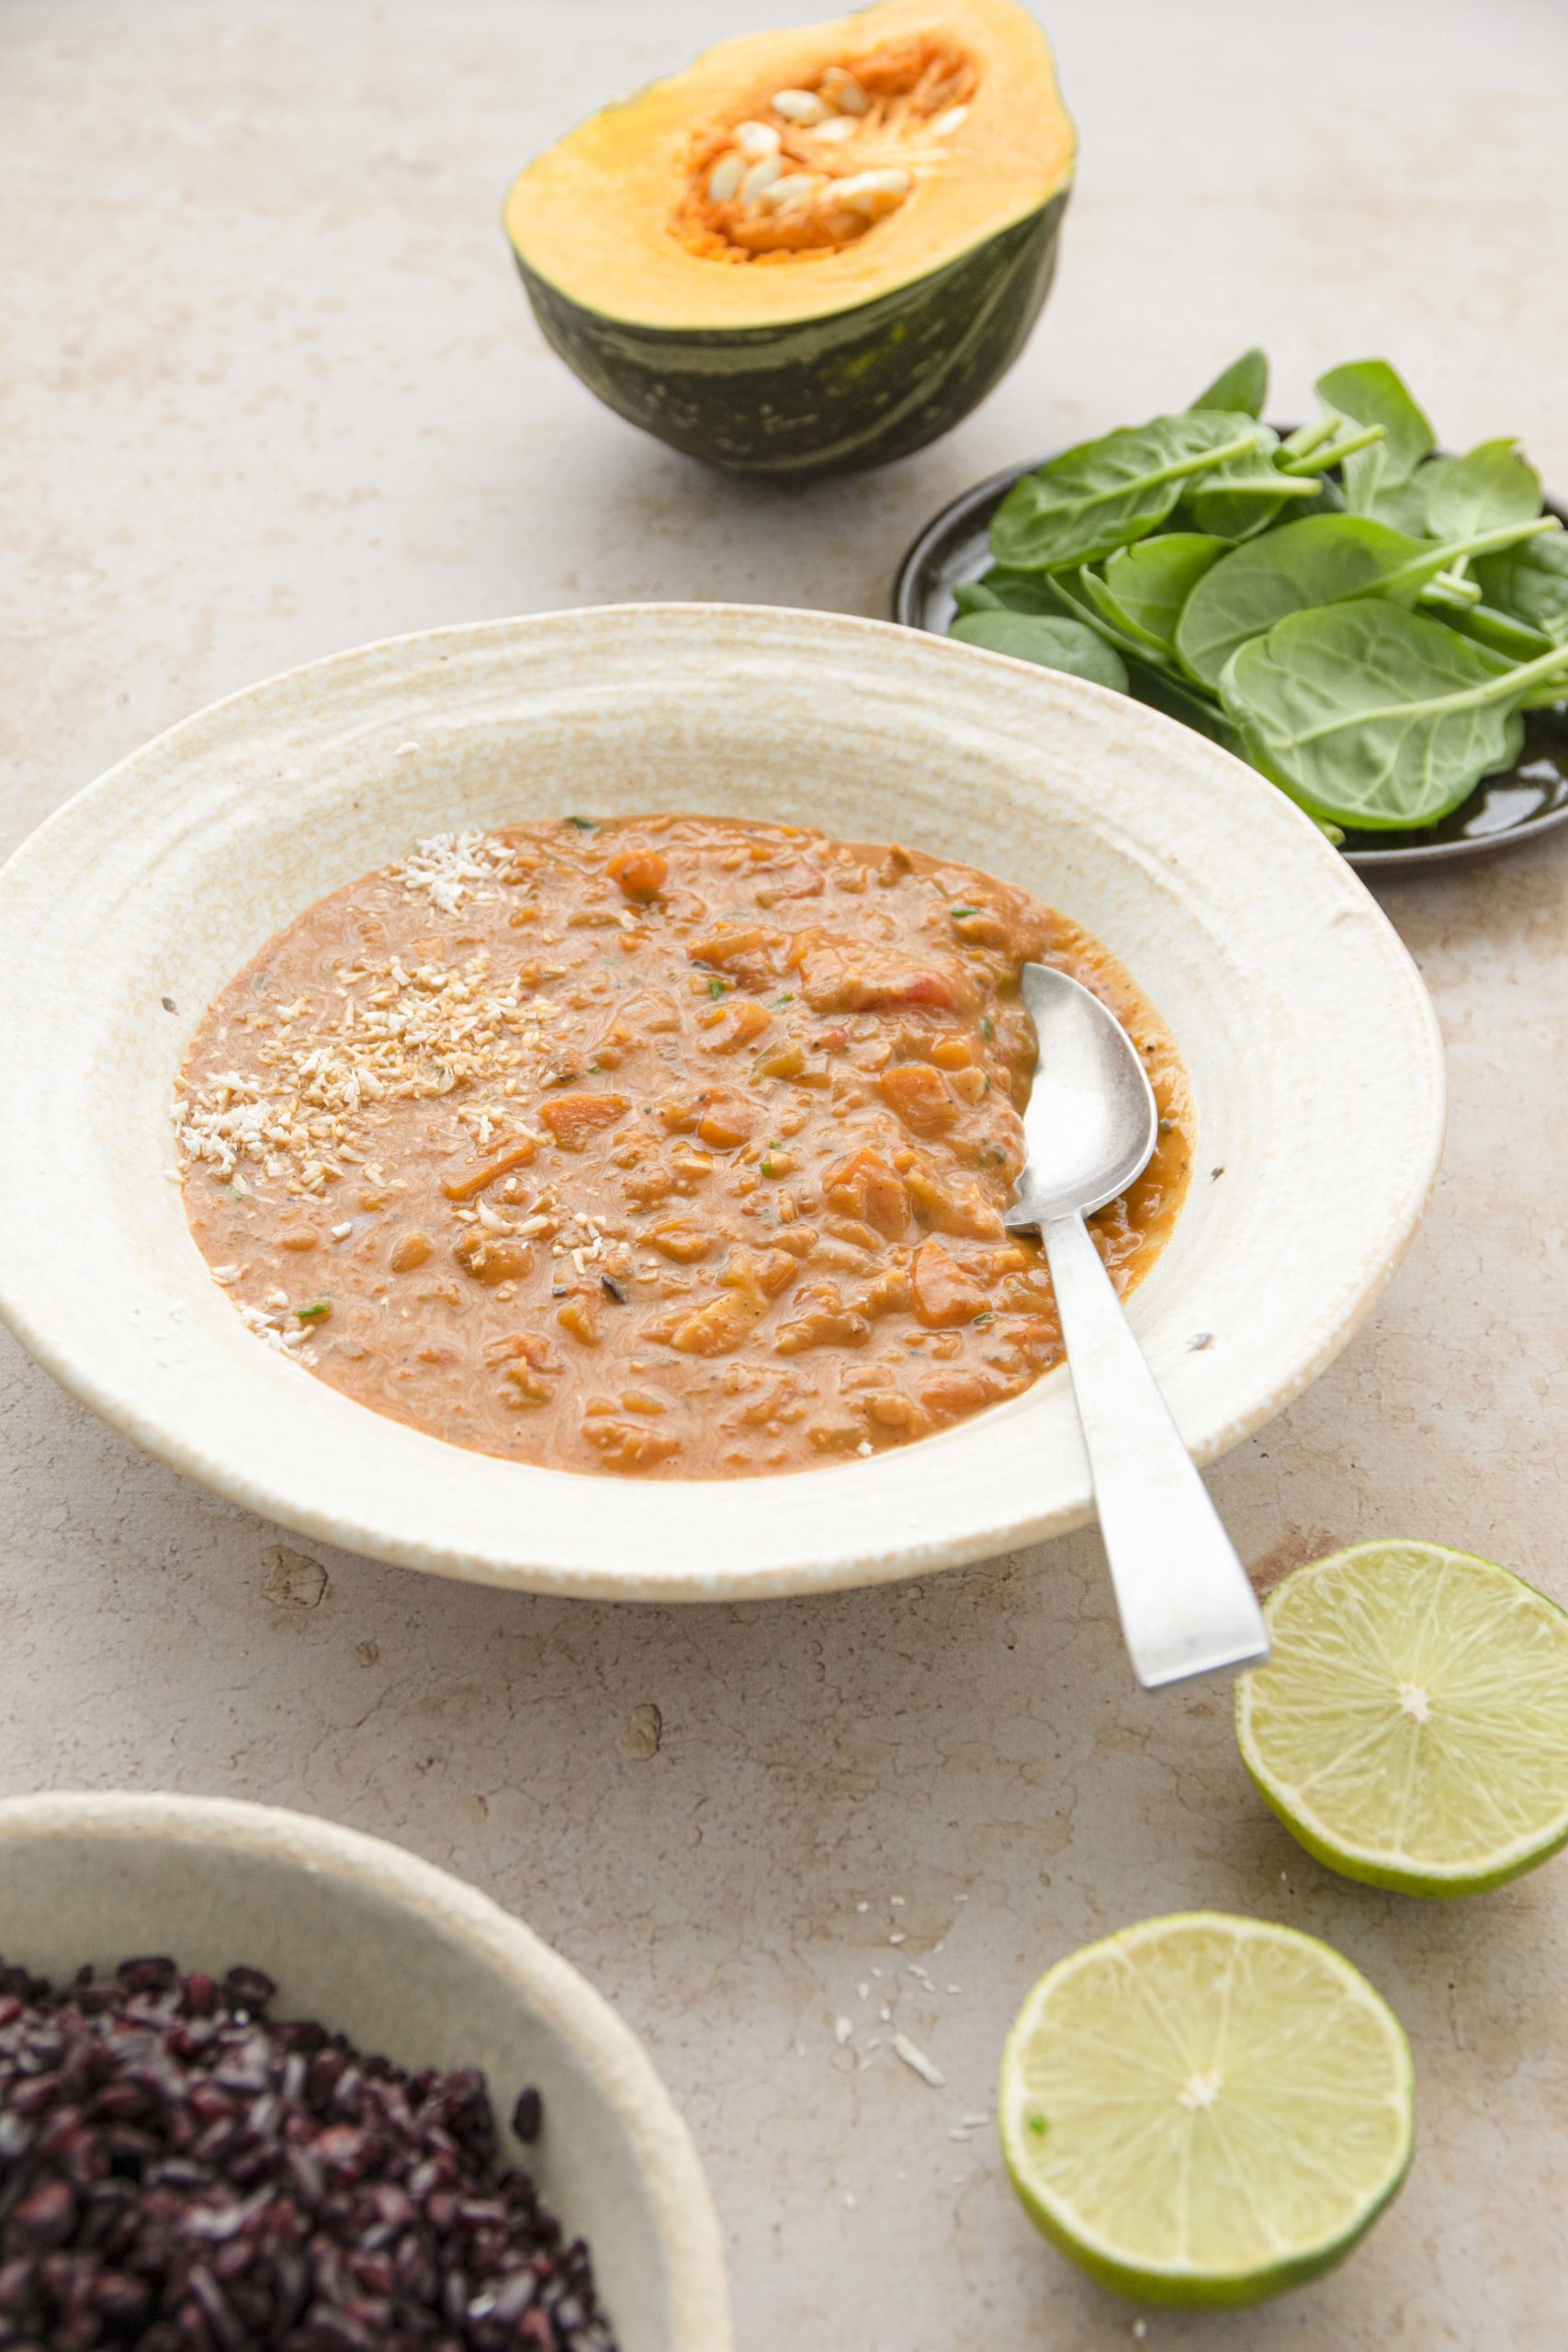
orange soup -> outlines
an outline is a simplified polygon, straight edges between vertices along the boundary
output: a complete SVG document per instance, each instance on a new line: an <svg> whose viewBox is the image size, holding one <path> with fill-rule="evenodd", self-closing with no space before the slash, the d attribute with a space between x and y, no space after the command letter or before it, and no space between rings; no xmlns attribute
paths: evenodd
<svg viewBox="0 0 1568 2352"><path fill-rule="evenodd" d="M213 1274L257 1337L361 1404L463 1447L563 1470L682 1478L761 1475L867 1456L916 1440L1020 1392L1060 1359L1059 1329L1041 1247L1001 1224L1019 1170L1034 1045L1017 976L1028 959L1064 967L1111 1004L1144 1053L1162 1119L1155 1158L1131 1192L1091 1221L1098 1245L1123 1292L1146 1270L1169 1231L1186 1186L1193 1123L1174 1042L1118 964L1077 926L1014 887L954 862L785 826L657 816L445 835L315 904L243 970L205 1015L183 1074L177 1115L186 1212Z"/></svg>

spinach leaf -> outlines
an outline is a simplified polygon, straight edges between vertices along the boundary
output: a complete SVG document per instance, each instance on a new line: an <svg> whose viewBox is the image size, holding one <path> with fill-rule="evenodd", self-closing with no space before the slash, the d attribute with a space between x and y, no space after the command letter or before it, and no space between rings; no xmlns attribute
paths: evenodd
<svg viewBox="0 0 1568 2352"><path fill-rule="evenodd" d="M1180 675L1173 656L1167 656L1149 634L1127 625L1124 617L1113 620L1111 616L1113 602L1100 582L1101 600L1098 602L1090 584L1096 576L1082 567L1077 571L1051 575L1051 584L1065 612L1094 630L1117 650L1125 662L1168 671L1174 679ZM1203 693L1190 681L1179 681L1189 692Z"/></svg>
<svg viewBox="0 0 1568 2352"><path fill-rule="evenodd" d="M1144 540L1110 557L1104 567L1104 586L1130 624L1155 641L1168 657L1174 653L1177 626L1186 603L1199 582L1231 548L1228 538L1213 535L1172 532Z"/></svg>
<svg viewBox="0 0 1568 2352"><path fill-rule="evenodd" d="M1517 759L1522 743L1522 709L1568 689L1568 647L1517 666L1442 625L1376 597L1295 614L1238 649L1224 673L1221 698L1252 760L1314 816L1366 831L1430 825L1463 800L1482 776Z"/></svg>
<svg viewBox="0 0 1568 2352"><path fill-rule="evenodd" d="M1189 405L1191 412L1219 412L1260 417L1267 399L1269 373L1268 357L1261 348L1254 345L1227 368Z"/></svg>
<svg viewBox="0 0 1568 2352"><path fill-rule="evenodd" d="M1414 473L1436 445L1431 425L1393 368L1385 360L1374 359L1344 365L1324 374L1315 388L1325 408L1357 426L1382 425L1382 440L1346 458L1344 468L1346 500L1350 512L1393 521L1395 515L1384 512L1385 503Z"/></svg>
<svg viewBox="0 0 1568 2352"><path fill-rule="evenodd" d="M1241 739L1218 704L1166 671L1128 661L1129 692L1138 700L1216 741L1237 757L1247 758Z"/></svg>
<svg viewBox="0 0 1568 2352"><path fill-rule="evenodd" d="M1343 514L1306 518L1232 550L1197 583L1181 616L1176 639L1178 656L1190 676L1216 690L1227 663L1239 646L1267 630L1292 612L1372 594L1408 604L1453 562L1545 527L1539 523L1512 524L1437 546L1410 537L1370 517Z"/></svg>
<svg viewBox="0 0 1568 2352"><path fill-rule="evenodd" d="M985 592L984 601L1014 611L1059 614L1063 609L1048 578L1042 574L1010 570L993 564L973 586ZM961 598L964 592L955 592L955 602Z"/></svg>
<svg viewBox="0 0 1568 2352"><path fill-rule="evenodd" d="M1102 577L1086 566L1075 575L1076 582L1107 630L1114 633L1114 642L1130 650L1137 647L1145 658L1163 663L1169 658L1170 649L1126 611Z"/></svg>
<svg viewBox="0 0 1568 2352"><path fill-rule="evenodd" d="M1488 555L1475 563L1474 571L1486 604L1552 637L1568 638L1568 532L1535 537L1505 552Z"/></svg>
<svg viewBox="0 0 1568 2352"><path fill-rule="evenodd" d="M1181 522L1191 531L1239 540L1267 529L1287 505L1298 501L1314 503L1317 493L1317 481L1287 475L1273 461L1280 444L1269 427L1258 426L1259 448L1215 468L1190 488L1182 502Z"/></svg>
<svg viewBox="0 0 1568 2352"><path fill-rule="evenodd" d="M1183 481L1254 449L1265 431L1246 414L1206 412L1161 417L1079 446L1017 481L998 508L989 529L992 553L1004 567L1053 571L1097 560L1156 530L1176 505Z"/></svg>
<svg viewBox="0 0 1568 2352"><path fill-rule="evenodd" d="M1512 436L1480 444L1464 457L1431 459L1412 477L1411 489L1422 494L1423 535L1437 539L1458 539L1496 525L1532 520L1542 513L1541 479L1520 454Z"/></svg>
<svg viewBox="0 0 1568 2352"><path fill-rule="evenodd" d="M1384 485L1378 490L1370 506L1362 511L1411 537L1418 538L1427 536L1426 489L1421 478L1423 468L1404 482Z"/></svg>
<svg viewBox="0 0 1568 2352"><path fill-rule="evenodd" d="M1083 678L1123 693L1128 692L1128 672L1118 652L1093 629L1075 620L990 609L970 613L953 623L949 634L963 642Z"/></svg>
<svg viewBox="0 0 1568 2352"><path fill-rule="evenodd" d="M1286 505L1294 513L1315 513L1317 482L1293 482L1290 476L1253 465L1234 476L1228 466L1220 466L1213 476L1213 490L1206 483L1180 504L1180 515L1172 518L1184 532L1201 532L1206 538L1229 538L1233 545L1243 538L1256 538L1281 515Z"/></svg>
<svg viewBox="0 0 1568 2352"><path fill-rule="evenodd" d="M1551 650L1553 640L1547 634L1483 602L1461 612L1448 613L1448 624L1472 639L1517 661L1527 661Z"/></svg>
<svg viewBox="0 0 1568 2352"><path fill-rule="evenodd" d="M983 581L957 583L953 592L954 605L959 617L979 611L1007 609L1005 598Z"/></svg>

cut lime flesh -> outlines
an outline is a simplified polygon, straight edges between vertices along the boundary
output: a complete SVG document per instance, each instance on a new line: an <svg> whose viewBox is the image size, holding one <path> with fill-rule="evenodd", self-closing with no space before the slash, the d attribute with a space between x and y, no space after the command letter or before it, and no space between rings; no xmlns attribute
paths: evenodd
<svg viewBox="0 0 1568 2352"><path fill-rule="evenodd" d="M1249 2302L1320 2274L1347 2253L1398 2189L1413 2147L1413 2069L1407 2042L1395 2017L1363 1977L1326 1946L1287 1928L1201 1912L1149 1921L1069 1956L1039 1981L1019 2016L1004 2052L998 2114L1005 2159L1018 2194L1038 2227L1102 2284L1143 2301L1204 2306Z"/></svg>
<svg viewBox="0 0 1568 2352"><path fill-rule="evenodd" d="M1305 1849L1337 1871L1376 1885L1421 1896L1455 1896L1488 1890L1535 1866L1568 1841L1568 1614L1509 1571L1474 1556L1416 1542L1367 1543L1294 1570L1264 1604L1273 1646L1271 1664L1237 1679L1236 1734L1244 1763L1266 1800Z"/></svg>

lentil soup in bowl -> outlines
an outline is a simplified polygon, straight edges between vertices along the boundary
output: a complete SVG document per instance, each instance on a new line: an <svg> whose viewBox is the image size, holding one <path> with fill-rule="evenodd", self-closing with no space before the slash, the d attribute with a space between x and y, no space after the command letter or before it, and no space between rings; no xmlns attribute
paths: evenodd
<svg viewBox="0 0 1568 2352"><path fill-rule="evenodd" d="M0 947L30 985L0 1046L12 1133L0 1165L0 1310L56 1375L151 1449L237 1500L316 1536L412 1566L523 1587L642 1598L719 1598L866 1582L987 1555L1081 1522L1089 1492L1038 1249L1001 1235L1033 1048L1015 980L1025 956L1065 963L1108 997L1148 1055L1166 1124L1150 1175L1101 1222L1104 1247L1189 1443L1208 1460L1278 1410L1329 1361L1376 1297L1416 1227L1441 1147L1441 1058L1425 991L1390 926L1306 818L1216 746L1092 685L870 622L747 607L642 606L546 616L390 641L286 675L191 719L77 797L0 876ZM92 1263L45 1245L62 1194L94 1201Z"/></svg>
<svg viewBox="0 0 1568 2352"><path fill-rule="evenodd" d="M176 1114L186 1215L215 1276L257 1338L365 1404L438 1437L518 1462L639 1476L751 1476L874 1456L1019 1394L1061 1358L1060 1329L1040 1240L1006 1232L1002 1216L1018 1179L1035 1042L1017 983L1023 963L1048 958L1099 988L1139 1036L1162 1114L1152 1164L1091 1226L1119 1288L1131 1288L1168 1235L1190 1176L1193 1118L1169 1034L1101 946L1010 885L898 845L846 844L807 829L715 818L567 818L536 826L434 837L401 862L323 899L260 951L208 1011L183 1072Z"/></svg>

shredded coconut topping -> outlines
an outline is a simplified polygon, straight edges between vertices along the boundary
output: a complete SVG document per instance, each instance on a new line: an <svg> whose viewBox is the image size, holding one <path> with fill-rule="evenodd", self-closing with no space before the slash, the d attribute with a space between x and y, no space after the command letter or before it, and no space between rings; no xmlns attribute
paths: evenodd
<svg viewBox="0 0 1568 2352"><path fill-rule="evenodd" d="M227 1177L243 1162L254 1163L270 1178L289 1176L292 1189L316 1195L343 1173L343 1161L362 1159L369 1139L364 1115L379 1102L442 1098L470 1083L493 1084L512 1095L558 1008L549 998L491 986L489 958L481 951L457 967L425 962L410 972L397 957L338 967L334 1002L261 1007L251 1020L256 1068L217 1072L176 1098L177 1137L185 1163L207 1162Z"/></svg>
<svg viewBox="0 0 1568 2352"><path fill-rule="evenodd" d="M456 913L478 887L488 883L512 861L506 847L476 829L439 834L422 840L400 865L390 868L391 876L411 895L423 895L441 912Z"/></svg>
<svg viewBox="0 0 1568 2352"><path fill-rule="evenodd" d="M238 1310L246 1326L269 1347L293 1361L308 1366L313 1365L316 1360L308 1344L308 1333L302 1327L288 1322L286 1309L265 1309L236 1300Z"/></svg>

